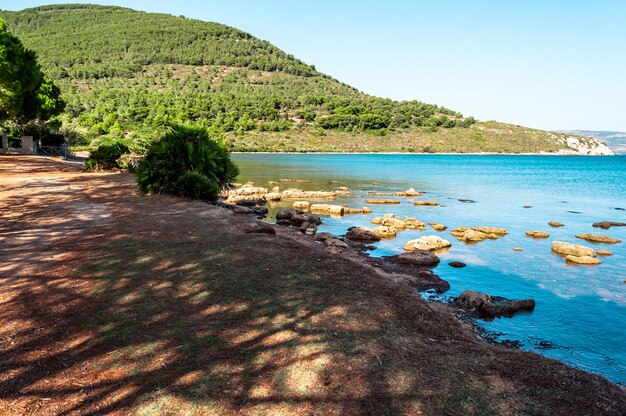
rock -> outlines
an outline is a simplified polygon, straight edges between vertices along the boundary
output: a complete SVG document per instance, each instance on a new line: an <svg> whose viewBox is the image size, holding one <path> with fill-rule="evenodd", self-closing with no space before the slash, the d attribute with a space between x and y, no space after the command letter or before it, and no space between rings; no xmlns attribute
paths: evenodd
<svg viewBox="0 0 626 416"><path fill-rule="evenodd" d="M304 191L300 189L295 189L291 188L293 189L288 189L282 192L282 198L285 199L334 199L337 194L331 191Z"/></svg>
<svg viewBox="0 0 626 416"><path fill-rule="evenodd" d="M403 219L392 214L386 214L382 217L373 218L370 222L374 224L379 224L383 226L392 227L396 228L397 231L402 231L406 229L425 230L426 228L424 223L414 218L408 217Z"/></svg>
<svg viewBox="0 0 626 416"><path fill-rule="evenodd" d="M404 251L423 250L432 251L452 246L450 242L439 237L435 235L429 235L431 236L426 236L407 242L404 247Z"/></svg>
<svg viewBox="0 0 626 416"><path fill-rule="evenodd" d="M344 186L340 186L342 187L338 187L334 190L339 191L345 192L350 190L349 189L349 188Z"/></svg>
<svg viewBox="0 0 626 416"><path fill-rule="evenodd" d="M429 267L436 266L440 261L439 257L432 253L428 251L424 250L413 250L415 251L399 254L397 258L398 263L403 264L412 264L412 265Z"/></svg>
<svg viewBox="0 0 626 416"><path fill-rule="evenodd" d="M514 247L513 250L515 251L519 251L517 252L522 251L523 251L523 248L519 247Z"/></svg>
<svg viewBox="0 0 626 416"><path fill-rule="evenodd" d="M359 208L354 208L344 207L343 214L361 214L363 213L363 209Z"/></svg>
<svg viewBox="0 0 626 416"><path fill-rule="evenodd" d="M343 215L344 211L344 207L339 205L319 204L312 204L309 208L311 212L334 215Z"/></svg>
<svg viewBox="0 0 626 416"><path fill-rule="evenodd" d="M560 254L565 255L571 255L580 257L583 256L587 256L596 257L596 252L592 249L585 246L564 242L554 241L551 246L552 250Z"/></svg>
<svg viewBox="0 0 626 416"><path fill-rule="evenodd" d="M604 221L600 222L594 223L591 225L596 228L608 229L612 227L613 226L626 226L626 223L622 222Z"/></svg>
<svg viewBox="0 0 626 416"><path fill-rule="evenodd" d="M307 216L309 222L313 224L318 225L322 224L322 221L319 216L311 214Z"/></svg>
<svg viewBox="0 0 626 416"><path fill-rule="evenodd" d="M429 225L435 230L440 232L446 230L447 228L447 226L438 223L432 222L430 222Z"/></svg>
<svg viewBox="0 0 626 416"><path fill-rule="evenodd" d="M351 227L348 231L345 236L346 238L354 241L363 242L373 242L380 241L381 237L369 229L364 227Z"/></svg>
<svg viewBox="0 0 626 416"><path fill-rule="evenodd" d="M380 192L371 191L367 191L366 194L368 196L391 196L394 194L390 193Z"/></svg>
<svg viewBox="0 0 626 416"><path fill-rule="evenodd" d="M281 182L292 182L292 179L284 178L278 180Z"/></svg>
<svg viewBox="0 0 626 416"><path fill-rule="evenodd" d="M275 185L279 183L280 182L274 181L268 181L268 184L273 185Z"/></svg>
<svg viewBox="0 0 626 416"><path fill-rule="evenodd" d="M602 250L597 250L597 255L606 256L611 256L614 254L610 251L601 249Z"/></svg>
<svg viewBox="0 0 626 416"><path fill-rule="evenodd" d="M279 210L275 217L278 220L290 220L292 217L296 212L293 210Z"/></svg>
<svg viewBox="0 0 626 416"><path fill-rule="evenodd" d="M264 222L259 221L255 221L255 222L244 227L244 233L259 233L272 235L276 235L276 230L271 225Z"/></svg>
<svg viewBox="0 0 626 416"><path fill-rule="evenodd" d="M372 212L372 210L368 207L363 207L363 212L364 214L368 214Z"/></svg>
<svg viewBox="0 0 626 416"><path fill-rule="evenodd" d="M412 201L413 205L420 206L438 206L439 204L438 202L434 201L425 201L419 200L417 201Z"/></svg>
<svg viewBox="0 0 626 416"><path fill-rule="evenodd" d="M465 203L475 203L476 201L469 199L458 199L458 201Z"/></svg>
<svg viewBox="0 0 626 416"><path fill-rule="evenodd" d="M291 226L291 221L286 219L281 219L276 221L276 224L280 226Z"/></svg>
<svg viewBox="0 0 626 416"><path fill-rule="evenodd" d="M423 192L419 192L412 188L410 188L405 191L396 192L395 195L398 196L404 196L408 197L421 196Z"/></svg>
<svg viewBox="0 0 626 416"><path fill-rule="evenodd" d="M330 237L332 238L327 238L324 240L324 244L328 247L341 248L348 248L348 244L347 243L336 238Z"/></svg>
<svg viewBox="0 0 626 416"><path fill-rule="evenodd" d="M305 201L297 201L292 204L292 205L294 208L304 210L308 210L310 205L309 202Z"/></svg>
<svg viewBox="0 0 626 416"><path fill-rule="evenodd" d="M449 262L448 265L455 268L462 268L466 267L466 264L462 262L458 261L452 261L454 262Z"/></svg>
<svg viewBox="0 0 626 416"><path fill-rule="evenodd" d="M315 238L316 241L325 241L330 238L335 238L333 234L326 232L321 232L323 233L318 233Z"/></svg>
<svg viewBox="0 0 626 416"><path fill-rule="evenodd" d="M317 231L317 225L307 221L303 223L302 223L300 227L299 226L299 231L305 234L310 235L314 235Z"/></svg>
<svg viewBox="0 0 626 416"><path fill-rule="evenodd" d="M256 187L244 185L243 186L237 189L231 190L229 191L229 195L234 193L236 195L250 196L253 195L264 195L268 193L269 192L267 188L260 187Z"/></svg>
<svg viewBox="0 0 626 416"><path fill-rule="evenodd" d="M575 236L577 238L596 243L614 244L622 242L619 239L601 235L593 234L580 234Z"/></svg>
<svg viewBox="0 0 626 416"><path fill-rule="evenodd" d="M496 234L494 235L500 236L507 235L508 231L502 228L496 227L487 227L481 226L483 227L472 227L472 229L483 232L489 234Z"/></svg>
<svg viewBox="0 0 626 416"><path fill-rule="evenodd" d="M301 179L296 179L296 183L311 183L311 180Z"/></svg>
<svg viewBox="0 0 626 416"><path fill-rule="evenodd" d="M236 205L233 209L232 209L234 213L239 214L252 214L254 213L253 209L249 207Z"/></svg>
<svg viewBox="0 0 626 416"><path fill-rule="evenodd" d="M550 234L546 232L542 231L528 231L524 234L529 237L541 239L550 237Z"/></svg>
<svg viewBox="0 0 626 416"><path fill-rule="evenodd" d="M236 205L247 206L251 206L262 205L266 204L266 199L264 198L249 198L245 199L242 199L236 202Z"/></svg>
<svg viewBox="0 0 626 416"><path fill-rule="evenodd" d="M389 199L367 199L365 202L369 204L398 204L402 201L399 200Z"/></svg>
<svg viewBox="0 0 626 416"><path fill-rule="evenodd" d="M292 215L291 220L290 218L291 225L295 226L300 227L303 223L308 222L308 216L303 214L295 213L297 214Z"/></svg>
<svg viewBox="0 0 626 416"><path fill-rule="evenodd" d="M548 225L555 228L562 227L565 225L559 222L554 221L550 221L549 223L548 221Z"/></svg>
<svg viewBox="0 0 626 416"><path fill-rule="evenodd" d="M467 229L459 236L458 237L459 240L465 242L477 242L482 241L488 238L488 234L485 233L480 231L477 231L473 229Z"/></svg>
<svg viewBox="0 0 626 416"><path fill-rule="evenodd" d="M280 187L278 186L274 186L271 191L273 193L280 193Z"/></svg>
<svg viewBox="0 0 626 416"><path fill-rule="evenodd" d="M566 257L566 261L578 264L590 265L601 264L602 262L598 259L594 257L590 256L581 256L567 255Z"/></svg>
<svg viewBox="0 0 626 416"><path fill-rule="evenodd" d="M265 217L268 213L269 212L268 208L260 206L251 207L254 214L259 215L263 217Z"/></svg>
<svg viewBox="0 0 626 416"><path fill-rule="evenodd" d="M469 312L474 312L484 317L511 316L517 312L523 310L531 311L535 308L535 303L534 299L511 300L498 296L494 296L484 293L474 291L466 290L454 301L461 308Z"/></svg>
<svg viewBox="0 0 626 416"><path fill-rule="evenodd" d="M532 208L532 206L530 205L524 205L523 208L529 209L527 208Z"/></svg>
<svg viewBox="0 0 626 416"><path fill-rule="evenodd" d="M369 231L371 231L376 235L382 239L390 239L395 237L397 233L397 229L393 227L384 226L380 226L374 228Z"/></svg>
<svg viewBox="0 0 626 416"><path fill-rule="evenodd" d="M265 194L265 199L268 201L278 201L282 200L282 194L281 194L277 192L271 192L267 194Z"/></svg>

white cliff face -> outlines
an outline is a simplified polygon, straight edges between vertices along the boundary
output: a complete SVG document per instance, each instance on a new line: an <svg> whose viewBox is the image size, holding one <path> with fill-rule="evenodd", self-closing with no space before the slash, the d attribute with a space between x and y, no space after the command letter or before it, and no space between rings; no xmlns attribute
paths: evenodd
<svg viewBox="0 0 626 416"><path fill-rule="evenodd" d="M562 149L557 154L576 155L605 156L612 156L614 154L606 145L596 138L587 137L568 136L565 143L569 149Z"/></svg>

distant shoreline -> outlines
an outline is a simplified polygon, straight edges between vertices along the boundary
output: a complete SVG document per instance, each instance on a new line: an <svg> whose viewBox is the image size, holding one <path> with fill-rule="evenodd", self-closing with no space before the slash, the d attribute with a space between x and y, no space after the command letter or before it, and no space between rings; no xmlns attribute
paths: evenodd
<svg viewBox="0 0 626 416"><path fill-rule="evenodd" d="M453 155L468 156L546 156L569 157L575 157L579 156L584 157L606 157L619 156L624 154L618 153L611 155L592 155L578 154L546 153L503 153L491 152L459 153L436 153L410 152L315 152L311 151L297 152L283 152L261 151L256 152L248 151L232 151L231 154L272 154L295 155L304 155L308 154L315 155L412 155L449 156Z"/></svg>

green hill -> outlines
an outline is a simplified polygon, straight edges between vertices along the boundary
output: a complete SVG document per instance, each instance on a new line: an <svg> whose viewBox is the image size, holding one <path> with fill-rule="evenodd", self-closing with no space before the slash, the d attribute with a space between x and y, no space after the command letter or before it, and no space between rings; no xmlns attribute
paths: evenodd
<svg viewBox="0 0 626 416"><path fill-rule="evenodd" d="M370 96L317 71L314 67L245 32L221 24L109 6L81 5L53 5L23 10L18 12L0 11L0 16L27 47L36 51L44 71L60 85L67 104L64 124L80 136L82 143L95 143L108 138L130 140L157 137L168 124L190 121L224 131L231 150L266 151L356 151L461 152L519 152L556 151L567 148L566 135L493 122L482 123L447 108L415 101L396 101Z"/></svg>

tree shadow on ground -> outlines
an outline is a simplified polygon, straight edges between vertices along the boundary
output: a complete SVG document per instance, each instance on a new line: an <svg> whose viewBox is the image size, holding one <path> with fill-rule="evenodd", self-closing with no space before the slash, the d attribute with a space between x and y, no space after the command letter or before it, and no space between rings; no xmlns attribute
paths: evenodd
<svg viewBox="0 0 626 416"><path fill-rule="evenodd" d="M89 175L29 184L19 193L0 198L6 217L0 226L0 302L0 398L8 414L247 414L567 414L617 414L624 408L623 393L605 382L547 359L544 366L532 365L537 356L519 352L508 352L478 343L448 315L434 311L407 289L384 281L370 270L314 247L276 236L240 233L231 214L201 203L166 197L144 197L137 194L130 177Z"/></svg>

